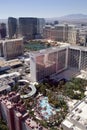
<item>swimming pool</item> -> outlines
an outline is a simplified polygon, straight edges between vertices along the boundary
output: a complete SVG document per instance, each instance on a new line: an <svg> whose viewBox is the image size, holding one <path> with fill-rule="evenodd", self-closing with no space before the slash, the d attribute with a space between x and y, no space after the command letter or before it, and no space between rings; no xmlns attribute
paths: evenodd
<svg viewBox="0 0 87 130"><path fill-rule="evenodd" d="M48 97L43 97L43 99L40 99L39 104L40 102L41 109L42 107L41 112L42 116L46 119L49 119L50 116L51 118L51 116L56 114L56 112L60 109L56 109L51 106L48 102Z"/></svg>

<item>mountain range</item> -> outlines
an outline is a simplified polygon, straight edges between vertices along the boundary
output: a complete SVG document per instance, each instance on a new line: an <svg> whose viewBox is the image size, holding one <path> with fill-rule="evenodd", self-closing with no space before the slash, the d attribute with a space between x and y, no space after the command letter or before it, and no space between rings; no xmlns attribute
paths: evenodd
<svg viewBox="0 0 87 130"><path fill-rule="evenodd" d="M52 22L58 20L56 21L63 22L83 22L87 23L87 15L85 14L70 14L68 15L67 15L59 17L45 18L46 22ZM3 23L7 23L7 19L0 19L0 23L5 22Z"/></svg>
<svg viewBox="0 0 87 130"><path fill-rule="evenodd" d="M0 23L7 23L9 21L6 19L0 19Z"/></svg>
<svg viewBox="0 0 87 130"><path fill-rule="evenodd" d="M48 18L44 19L48 22L50 21L51 22L56 20L61 21L67 21L80 22L87 22L87 15L83 14L70 14L68 15L63 16L59 17Z"/></svg>

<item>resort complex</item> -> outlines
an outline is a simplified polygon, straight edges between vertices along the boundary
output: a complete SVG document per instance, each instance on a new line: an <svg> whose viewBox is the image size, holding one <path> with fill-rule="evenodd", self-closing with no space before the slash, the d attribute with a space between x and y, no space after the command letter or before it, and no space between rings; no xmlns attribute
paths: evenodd
<svg viewBox="0 0 87 130"><path fill-rule="evenodd" d="M68 45L70 44L67 43L60 43L58 41L58 45L44 49L36 51L30 51L30 50L26 52L22 55L18 54L16 58L16 60L9 56L10 60L7 60L2 57L2 62L0 62L0 118L4 120L10 130L63 130L70 130L75 128L77 130L86 130L86 124L82 124L86 119L84 115L84 112L86 108L86 100L85 96L87 96L87 74L86 70L87 66L87 50L85 47ZM12 51L12 55L14 56L15 51ZM78 113L81 114L83 111L82 115L78 115ZM35 41L35 44L37 44L37 41ZM81 106L83 107L81 110ZM48 44L47 42L46 45Z"/></svg>
<svg viewBox="0 0 87 130"><path fill-rule="evenodd" d="M87 130L87 119L86 115L87 111L87 67L87 33L86 31L83 38L82 34L83 28L75 25L64 23L58 23L58 21L54 21L53 23L45 23L45 20L43 18L23 17L18 18L8 17L8 25L7 38L6 35L6 28L5 24L1 24L4 28L0 28L0 88L0 130Z"/></svg>

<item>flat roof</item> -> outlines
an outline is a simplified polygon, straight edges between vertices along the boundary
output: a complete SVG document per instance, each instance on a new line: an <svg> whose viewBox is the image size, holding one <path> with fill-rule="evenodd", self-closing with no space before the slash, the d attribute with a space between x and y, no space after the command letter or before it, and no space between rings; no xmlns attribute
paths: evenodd
<svg viewBox="0 0 87 130"><path fill-rule="evenodd" d="M68 25L70 24L55 24L54 26L52 25L45 25L45 27L51 27L51 28L55 27L53 28L58 27L66 27L66 26L70 27L74 27L75 29L76 26L72 24Z"/></svg>
<svg viewBox="0 0 87 130"><path fill-rule="evenodd" d="M71 49L82 51L87 51L87 48L82 46L76 46L78 45L74 46L76 45L71 45L67 43L68 44L62 44L62 42L59 46L47 48L48 49L44 49L37 51L30 52L30 56L32 57L32 55L37 56L41 55L42 53L42 55L45 54L52 53L53 52L60 51L64 49L70 48Z"/></svg>
<svg viewBox="0 0 87 130"><path fill-rule="evenodd" d="M65 120L64 120L62 124L64 125L71 130L72 127L72 130L83 130L79 128L78 127L73 125L73 123L72 123L67 119Z"/></svg>
<svg viewBox="0 0 87 130"><path fill-rule="evenodd" d="M7 61L7 64L8 62L9 66L13 67L12 66L18 65L23 63L18 59L14 59L14 60Z"/></svg>
<svg viewBox="0 0 87 130"><path fill-rule="evenodd" d="M10 88L12 87L8 85L3 85L5 86L0 87L0 92Z"/></svg>
<svg viewBox="0 0 87 130"><path fill-rule="evenodd" d="M55 52L59 50L60 51L64 49L66 49L71 45L66 44L65 46L64 44L59 46L53 47L49 47L51 48L44 49L37 51L30 52L30 56L35 55L33 56L37 56L41 54L43 55L44 54Z"/></svg>
<svg viewBox="0 0 87 130"><path fill-rule="evenodd" d="M83 46L79 46L75 45L77 46L73 45L70 45L69 48L71 49L75 49L83 51L87 51L87 48Z"/></svg>
<svg viewBox="0 0 87 130"><path fill-rule="evenodd" d="M17 75L18 76L20 76L20 73L18 72L14 72L12 73L0 75L0 79L3 78L9 77Z"/></svg>
<svg viewBox="0 0 87 130"><path fill-rule="evenodd" d="M63 124L69 128L71 128L73 125L73 123L69 122L71 121L65 120L64 119Z"/></svg>
<svg viewBox="0 0 87 130"><path fill-rule="evenodd" d="M8 62L0 60L0 67L5 67L9 66Z"/></svg>
<svg viewBox="0 0 87 130"><path fill-rule="evenodd" d="M0 67L5 67L10 66L10 67L21 64L23 63L18 59L16 59L7 61L2 60L4 61L0 60Z"/></svg>
<svg viewBox="0 0 87 130"><path fill-rule="evenodd" d="M10 39L0 40L0 43L10 42L14 41L18 41L23 40L23 38L19 38L17 39Z"/></svg>
<svg viewBox="0 0 87 130"><path fill-rule="evenodd" d="M87 129L87 97L85 97L85 98L78 102L75 106L71 111L70 113L63 122L62 124L69 128L69 127L73 128L71 127L76 128L77 126L77 129L75 130L78 130ZM74 125L71 125L72 124Z"/></svg>
<svg viewBox="0 0 87 130"><path fill-rule="evenodd" d="M86 99L85 99L79 103L78 104L72 111L73 114L75 114L75 116L79 116L81 120L84 120L82 121L87 122L87 114L86 116L87 112L87 103L84 101L87 101L87 96ZM84 125L83 122L82 122L79 120L80 123ZM78 109L78 110L77 111L77 109Z"/></svg>

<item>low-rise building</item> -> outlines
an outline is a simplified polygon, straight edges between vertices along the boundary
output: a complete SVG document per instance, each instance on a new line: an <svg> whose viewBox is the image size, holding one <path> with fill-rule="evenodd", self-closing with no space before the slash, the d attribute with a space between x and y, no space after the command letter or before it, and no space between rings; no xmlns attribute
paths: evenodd
<svg viewBox="0 0 87 130"><path fill-rule="evenodd" d="M7 61L2 58L0 60L0 72L4 72L14 67L21 66L22 66L22 62L18 59L15 59Z"/></svg>
<svg viewBox="0 0 87 130"><path fill-rule="evenodd" d="M16 72L12 72L14 73L0 75L0 93L6 90L7 91L11 91L11 87L15 86L15 82L16 84L17 82L20 78L20 73Z"/></svg>
<svg viewBox="0 0 87 130"><path fill-rule="evenodd" d="M86 116L87 110L87 97L85 97L82 101L78 102L68 115L64 121L62 123L63 130L87 130L87 114Z"/></svg>
<svg viewBox="0 0 87 130"><path fill-rule="evenodd" d="M0 50L1 54L1 56L2 56L6 59L8 60L16 58L19 56L23 55L24 50L23 41L22 39L13 39L9 40L1 40L0 43L1 44L0 48L1 52Z"/></svg>

